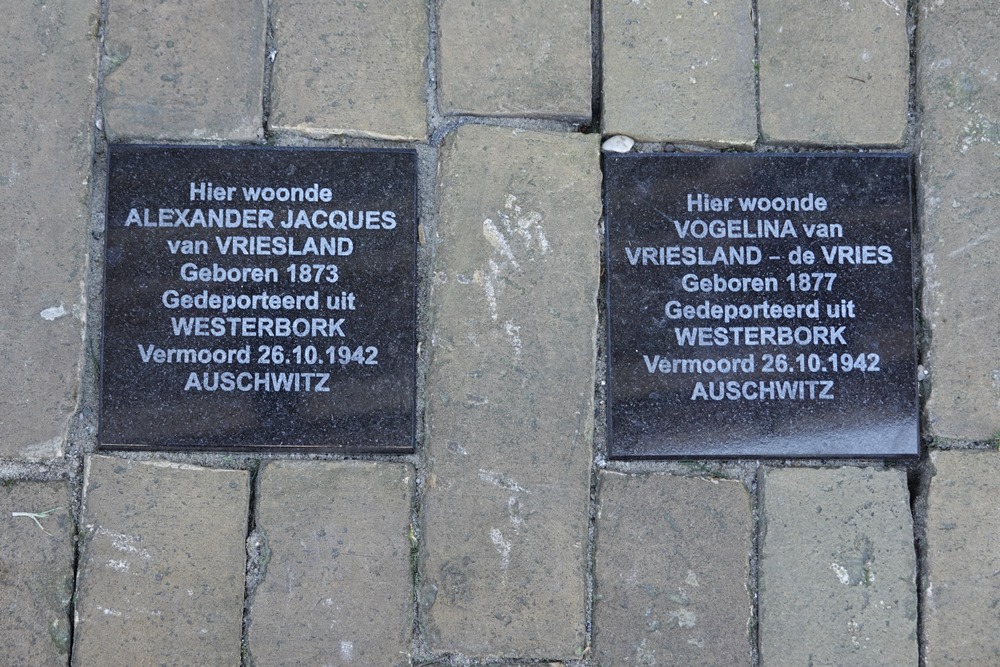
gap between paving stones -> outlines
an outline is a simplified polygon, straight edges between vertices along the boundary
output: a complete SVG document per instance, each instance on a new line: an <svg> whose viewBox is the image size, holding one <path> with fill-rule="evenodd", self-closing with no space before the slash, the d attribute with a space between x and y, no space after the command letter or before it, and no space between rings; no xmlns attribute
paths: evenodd
<svg viewBox="0 0 1000 667"><path fill-rule="evenodd" d="M926 505L932 469L927 456L927 445L943 449L990 449L994 443L961 441L925 441L921 460L912 463L859 459L828 461L727 461L619 462L607 461L604 404L606 395L605 322L605 285L601 281L598 305L598 351L596 360L594 458L591 470L587 588L587 646L592 632L594 547L599 470L636 474L665 473L680 476L740 480L751 494L753 523L749 585L756 608L758 546L760 518L758 478L765 468L865 466L903 469L907 472L917 553L918 596L923 610L925 582ZM80 526L83 457L96 452L96 416L103 262L104 203L106 142L102 129L102 100L98 95L95 122L87 274L87 317L78 409L69 422L64 458L42 462L0 461L0 480L69 481L73 498L73 515ZM437 12L429 11L430 35L427 90L429 135L428 143L396 142L342 136L323 141L266 132L264 143L289 146L386 147L416 147L419 165L420 224L423 238L432 238L438 205L436 175L441 141L461 125L476 124L560 133L589 132L598 126L601 103L600 23L593 22L593 119L589 127L570 122L521 118L466 116L445 116L437 109ZM115 453L118 458L137 460L163 460L196 464L211 468L249 470L254 478L251 494L256 493L256 475L262 462L273 460L361 460L406 462L417 468L417 485L410 512L417 550L420 546L421 520L419 508L425 483L423 452L424 427L418 426L416 454L405 456L351 456L146 453ZM910 44L910 116L903 150L917 156L914 63L916 56L914 31L917 0L909 0L908 25ZM427 340L427 279L435 249L423 243L418 250L418 320L421 340ZM263 122L270 112L270 79L273 62L273 28L269 11L266 48ZM643 142L636 145L636 152L673 151L715 153L719 150L690 145ZM468 665L485 664L459 656L423 655L414 664ZM418 355L418 413L423 415L423 382L428 364L425 350ZM799 147L758 143L753 152L800 152ZM257 581L248 559L247 602ZM101 2L101 44L108 13L107 0ZM809 147L808 152L844 152L847 147ZM414 628L415 649L420 653L422 629L417 621ZM928 349L929 333L923 325L920 350ZM254 529L253 496L247 512L249 529ZM753 663L758 664L756 632L752 632ZM600 17L600 0L592 2L592 17ZM759 15L753 2L755 41L759 27ZM98 90L103 89L104 66L98 68ZM419 591L419 570L413 567L414 591ZM414 599L414 618L418 618L419 599ZM923 634L924 614L920 615L919 633ZM492 661L487 664L516 664L511 661ZM917 227L914 242L920 241ZM923 636L918 643L923 652ZM102 50L102 62L108 57Z"/></svg>

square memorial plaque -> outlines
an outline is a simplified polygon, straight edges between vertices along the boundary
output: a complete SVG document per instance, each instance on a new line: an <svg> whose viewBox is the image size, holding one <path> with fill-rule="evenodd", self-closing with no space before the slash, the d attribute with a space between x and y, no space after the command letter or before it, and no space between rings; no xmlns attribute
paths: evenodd
<svg viewBox="0 0 1000 667"><path fill-rule="evenodd" d="M908 155L643 155L605 156L605 182L609 364L609 455L614 458L767 457L888 457L917 455L919 449L911 233L911 169Z"/></svg>
<svg viewBox="0 0 1000 667"><path fill-rule="evenodd" d="M412 452L414 447L415 359L416 153L409 150L351 150L250 147L196 147L115 145L109 146L104 314L101 383L100 444L105 448L237 450L286 449L335 452Z"/></svg>

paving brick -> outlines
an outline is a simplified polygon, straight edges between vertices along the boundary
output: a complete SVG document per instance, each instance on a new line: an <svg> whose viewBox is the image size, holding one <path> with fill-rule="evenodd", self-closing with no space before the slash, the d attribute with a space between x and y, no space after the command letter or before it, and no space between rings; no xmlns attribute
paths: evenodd
<svg viewBox="0 0 1000 667"><path fill-rule="evenodd" d="M608 0L602 3L603 27L603 114L602 131L606 134L624 134L640 140L708 143L714 145L752 145L757 137L754 68L754 28L750 14L750 0L723 0L710 3L673 0L658 3L647 0Z"/></svg>
<svg viewBox="0 0 1000 667"><path fill-rule="evenodd" d="M426 55L429 30L426 3L422 0L374 0L330 3L323 0L273 0L272 7L277 54L273 69L270 126L274 130L295 132L318 137L345 134L397 139L420 140L426 138Z"/></svg>
<svg viewBox="0 0 1000 667"><path fill-rule="evenodd" d="M930 373L931 391L927 402L928 430L935 436L980 440L995 438L1000 432L1000 298L996 286L1000 280L1000 239L995 215L1000 202L1000 80L1000 52L994 47L1000 39L1000 5L982 0L959 4L921 1L918 26L917 89L922 110L920 136L920 203L924 280L922 316L931 333L924 362Z"/></svg>
<svg viewBox="0 0 1000 667"><path fill-rule="evenodd" d="M1000 476L1000 456L994 451L951 451L931 453L931 458L935 471L930 487L926 528L927 550L923 617L923 638L926 667L969 667L1000 664L1000 640L996 634L997 610L1000 605L1000 582L996 579L1000 568L1000 514L996 513L997 481Z"/></svg>
<svg viewBox="0 0 1000 667"><path fill-rule="evenodd" d="M76 405L82 344L84 245L89 218L88 181L92 156L92 133L96 83L98 2L59 0L46 3L18 2L4 8L4 28L0 42L0 106L5 124L0 134L0 232L0 333L0 365L9 370L0 384L0 458L49 458L61 453L68 417Z"/></svg>
<svg viewBox="0 0 1000 667"><path fill-rule="evenodd" d="M104 114L108 140L224 140L253 141L262 138L264 57L267 23L266 0L205 0L147 3L124 0L109 0L105 47Z"/></svg>
<svg viewBox="0 0 1000 667"><path fill-rule="evenodd" d="M81 666L188 665L240 665L247 515L249 507L249 475L246 471L214 470L164 462L138 462L93 455L86 460L81 556L78 578L73 664Z"/></svg>
<svg viewBox="0 0 1000 667"><path fill-rule="evenodd" d="M425 624L432 649L472 655L552 659L577 655L583 649L589 470L592 442L593 393L599 248L598 221L601 211L598 137L548 134L465 125L446 139L440 169L441 202L438 228L429 241L437 248L430 297L432 316L426 416L427 489L423 499L425 549L422 567Z"/></svg>
<svg viewBox="0 0 1000 667"><path fill-rule="evenodd" d="M759 58L760 118L762 135L770 141L825 145L900 145L905 137L908 114L909 74L909 50L906 21L907 4L903 0L819 2L788 2L784 0L759 0Z"/></svg>
<svg viewBox="0 0 1000 667"><path fill-rule="evenodd" d="M567 2L527 2L523 0L494 0L488 3L469 0L443 0L439 10L440 52L439 88L442 111L486 115L519 115L582 118L591 117L591 3L585 0Z"/></svg>
<svg viewBox="0 0 1000 667"><path fill-rule="evenodd" d="M260 474L256 519L269 555L263 581L259 584L252 603L249 642L253 663L264 665L408 665L412 622L409 526L411 501L415 476L411 466L401 464L357 462L281 462L268 464Z"/></svg>
<svg viewBox="0 0 1000 667"><path fill-rule="evenodd" d="M71 511L73 502L67 482L16 482L0 485L0 586L0 643L3 653L0 663L22 667L68 664L71 635L70 607L73 591L74 561L74 528Z"/></svg>
<svg viewBox="0 0 1000 667"><path fill-rule="evenodd" d="M759 579L761 664L765 667L784 665L857 665L894 667L917 664L917 603L912 522L907 485L903 470L843 469L783 469L766 472L764 484L764 524Z"/></svg>
<svg viewBox="0 0 1000 667"><path fill-rule="evenodd" d="M685 478L668 475L627 475L602 472L597 527L593 650L598 665L751 665L751 654L748 631L751 605L748 588L752 520L748 493L740 482Z"/></svg>

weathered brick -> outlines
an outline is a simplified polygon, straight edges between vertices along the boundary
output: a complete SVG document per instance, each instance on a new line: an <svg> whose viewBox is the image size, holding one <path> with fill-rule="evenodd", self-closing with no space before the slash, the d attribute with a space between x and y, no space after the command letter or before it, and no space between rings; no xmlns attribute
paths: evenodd
<svg viewBox="0 0 1000 667"><path fill-rule="evenodd" d="M444 0L440 5L440 100L443 111L487 115L519 115L582 118L589 119L591 114L591 2L578 0L555 3L518 0L494 0L488 3L469 0Z"/></svg>
<svg viewBox="0 0 1000 667"><path fill-rule="evenodd" d="M593 393L599 254L600 180L597 136L549 134L464 125L445 141L440 169L441 206L438 227L431 240L437 250L431 292L431 360L427 378L426 443L428 486L423 501L425 547L422 565L424 611L429 643L436 650L530 658L574 657L583 647L589 465L592 443Z"/></svg>
<svg viewBox="0 0 1000 667"><path fill-rule="evenodd" d="M20 482L0 485L0 583L0 644L3 648L0 663L22 667L37 667L68 664L71 635L70 607L73 591L74 559L74 528L71 511L72 507L69 485L65 482Z"/></svg>
<svg viewBox="0 0 1000 667"><path fill-rule="evenodd" d="M597 527L593 649L598 665L750 665L751 653L748 631L751 603L747 587L752 524L748 492L740 482L685 478L668 475L629 475L602 473Z"/></svg>
<svg viewBox="0 0 1000 667"><path fill-rule="evenodd" d="M251 141L262 138L264 60L267 19L266 0L206 0L147 3L124 0L109 0L105 53L105 75L103 97L106 131L109 141L140 139L155 140L228 140Z"/></svg>
<svg viewBox="0 0 1000 667"><path fill-rule="evenodd" d="M1000 568L1000 514L996 513L997 481L1000 476L1000 455L993 451L950 451L931 453L931 459L935 469L928 498L926 588L924 593L923 636L926 667L972 667L1000 664L1000 640L996 634L997 610L1000 605L1000 582L996 579Z"/></svg>
<svg viewBox="0 0 1000 667"><path fill-rule="evenodd" d="M608 0L603 3L603 114L602 131L606 134L624 134L640 140L693 142L721 145L752 145L757 139L757 128L754 71L754 31L749 0L723 0L710 3L675 0L656 2L629 0Z"/></svg>
<svg viewBox="0 0 1000 667"><path fill-rule="evenodd" d="M1000 52L994 47L1000 39L1000 5L992 2L944 3L920 2L917 45L917 89L922 110L920 136L920 203L924 281L922 316L932 335L924 358L932 384L927 406L929 432L937 436L983 441L1000 435L1000 292L1000 236L997 232L996 213L1000 200L1000 81Z"/></svg>
<svg viewBox="0 0 1000 667"><path fill-rule="evenodd" d="M263 578L252 601L249 649L255 665L408 665L412 594L408 531L414 476L411 466L401 464L356 462L278 462L268 464L260 474L256 520L266 559Z"/></svg>
<svg viewBox="0 0 1000 667"><path fill-rule="evenodd" d="M788 2L784 0L759 0L759 54L760 119L762 135L771 141L826 145L900 145L906 133L909 86L909 50L906 21L906 3L901 0L885 0L881 2Z"/></svg>
<svg viewBox="0 0 1000 667"><path fill-rule="evenodd" d="M917 664L915 557L908 491L903 470L841 469L784 469L768 471L764 483L764 525L760 571L760 652L762 665L884 665L888 667Z"/></svg>
<svg viewBox="0 0 1000 667"><path fill-rule="evenodd" d="M50 458L61 454L67 421L76 404L82 344L84 245L89 218L88 181L92 157L92 128L96 88L98 1L55 0L47 3L16 2L4 8L4 29L0 43L0 88L4 127L0 135L0 237L0 333L0 365L7 370L0 385L0 458Z"/></svg>
<svg viewBox="0 0 1000 667"><path fill-rule="evenodd" d="M86 460L81 558L78 579L73 664L82 666L185 665L240 665L247 515L249 507L249 475L246 471L214 470L164 462L138 462L93 455Z"/></svg>
<svg viewBox="0 0 1000 667"><path fill-rule="evenodd" d="M429 30L426 3L422 0L347 2L330 3L323 0L273 0L272 9L277 53L273 71L270 128L280 131L289 131L320 137L343 134L417 140L426 138L426 55Z"/></svg>

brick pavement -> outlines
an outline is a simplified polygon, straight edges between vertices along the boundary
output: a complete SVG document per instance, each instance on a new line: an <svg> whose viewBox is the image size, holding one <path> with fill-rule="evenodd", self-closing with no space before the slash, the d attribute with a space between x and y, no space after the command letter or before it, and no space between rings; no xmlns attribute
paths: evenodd
<svg viewBox="0 0 1000 667"><path fill-rule="evenodd" d="M905 2L893 0L883 2L789 3L778 0L761 0L758 4L760 15L760 123L763 136L769 141L832 146L847 145L901 145L907 130L909 83L909 51Z"/></svg>
<svg viewBox="0 0 1000 667"><path fill-rule="evenodd" d="M109 2L104 47L104 85L101 93L108 141L219 140L257 141L263 137L262 116L266 21L266 2L257 0L247 3L230 0L190 4Z"/></svg>
<svg viewBox="0 0 1000 667"><path fill-rule="evenodd" d="M217 470L164 462L134 462L93 455L86 460L80 533L80 559L76 594L73 657L73 665L202 664L234 664L240 658L245 562L245 544L249 503L249 474L245 471Z"/></svg>
<svg viewBox="0 0 1000 667"><path fill-rule="evenodd" d="M466 126L448 138L442 150L440 220L431 241L437 248L431 299L431 365L427 380L427 433L428 481L423 500L424 536L422 567L424 615L431 648L477 655L573 658L584 649L587 522L593 405L592 395L599 241L595 229L600 214L597 138Z"/></svg>
<svg viewBox="0 0 1000 667"><path fill-rule="evenodd" d="M757 140L754 59L754 30L750 3L744 0L728 0L712 3L660 2L614 0L601 3L603 15L602 131L606 134L625 134L638 140L695 143L726 146L752 146ZM705 37L714 34L727 36L723 41Z"/></svg>
<svg viewBox="0 0 1000 667"><path fill-rule="evenodd" d="M25 666L66 664L72 640L71 602L73 593L75 535L72 514L71 490L67 482L17 482L0 487L0 529L4 538L0 544L0 607L4 612L0 617L0 643L4 648L4 662Z"/></svg>
<svg viewBox="0 0 1000 667"><path fill-rule="evenodd" d="M662 475L628 475L613 472L601 474L597 527L594 621L594 656L598 664L642 664L733 665L748 664L751 653L748 629L751 619L749 556L751 541L752 519L749 493L741 482Z"/></svg>
<svg viewBox="0 0 1000 667"><path fill-rule="evenodd" d="M1000 438L1000 338L996 324L1000 319L1000 303L992 287L1000 276L1000 237L996 231L995 214L1000 174L1000 80L1000 54L980 46L997 38L1000 9L991 3L976 3L961 10L952 4L922 3L918 26L917 91L922 112L919 137L921 185L919 203L924 232L923 257L925 280L923 311L931 338L925 357L932 388L927 404L927 427L934 436L952 439L983 440Z"/></svg>
<svg viewBox="0 0 1000 667"><path fill-rule="evenodd" d="M425 2L417 0L390 3L382 1L329 3L278 0L272 4L274 33L273 68L270 127L274 131L321 137L342 134L362 135L392 139L420 140L426 136L425 64L428 38Z"/></svg>
<svg viewBox="0 0 1000 667"><path fill-rule="evenodd" d="M563 117L590 121L592 73L590 4L583 2L551 3L526 3L520 0L496 0L487 3L470 0L447 0L440 3L440 106L445 113L465 113L488 116Z"/></svg>
<svg viewBox="0 0 1000 667"><path fill-rule="evenodd" d="M926 533L928 562L924 575L923 642L927 667L950 665L985 665L1000 661L1000 649L992 625L992 619L1000 599L1000 587L996 579L1000 566L997 544L1000 534L1000 524L995 505L986 500L995 495L995 481L1000 470L1000 458L994 452L944 451L930 455L934 471L929 490Z"/></svg>
<svg viewBox="0 0 1000 667"><path fill-rule="evenodd" d="M869 468L842 468L838 469L782 469L765 471L763 483L763 522L759 586L761 664L766 666L813 664L915 665L917 661L917 601L915 552L908 490L903 470L876 471Z"/></svg>
<svg viewBox="0 0 1000 667"><path fill-rule="evenodd" d="M19 664L252 664L627 665L665 664L916 664L989 664L1000 650L988 621L998 595L990 583L1000 405L1000 355L991 205L996 193L997 9L984 0L963 5L921 0L909 17L900 3L843 2L820 9L763 1L699 3L613 0L592 3L342 2L107 3L58 1L10 8L3 47L6 131L0 134L0 323L5 379L0 385L0 607L0 641ZM922 269L927 454L918 462L843 461L804 468L786 461L758 462L605 462L603 455L600 156L598 129L639 139L641 148L795 150L893 146L916 154ZM421 422L416 455L344 461L214 454L98 454L95 431L101 284L84 276L101 274L100 190L107 141L417 146L421 162ZM910 71L910 34L916 29L916 71Z"/></svg>
<svg viewBox="0 0 1000 667"><path fill-rule="evenodd" d="M391 666L408 664L412 626L409 522L411 497L415 486L415 472L409 465L362 462L274 462L266 464L259 476L255 511L257 539L263 543L264 558L251 602L248 654L256 665L366 664Z"/></svg>
<svg viewBox="0 0 1000 667"><path fill-rule="evenodd" d="M0 458L52 458L62 454L68 418L75 409L82 356L81 336L86 309L83 285L88 222L98 44L99 2L52 5L17 4L6 12L0 59L4 64L1 76L5 130L0 133L0 233L6 241L0 245L0 330L3 336L0 361L9 371L0 387Z"/></svg>

